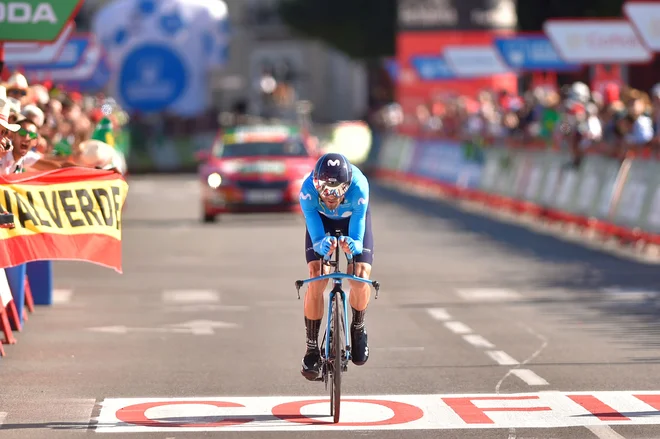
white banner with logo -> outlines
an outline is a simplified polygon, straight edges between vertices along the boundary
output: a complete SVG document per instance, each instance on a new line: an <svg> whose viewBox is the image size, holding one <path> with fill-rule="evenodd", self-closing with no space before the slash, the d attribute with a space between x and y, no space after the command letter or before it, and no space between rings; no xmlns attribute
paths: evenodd
<svg viewBox="0 0 660 439"><path fill-rule="evenodd" d="M655 52L660 52L660 3L627 1L623 6L624 12L648 48Z"/></svg>
<svg viewBox="0 0 660 439"><path fill-rule="evenodd" d="M642 63L649 62L652 58L652 54L638 37L631 24L625 20L605 20L589 19L583 20L551 19L544 22L544 31L564 61L574 63L590 64L595 63Z"/></svg>

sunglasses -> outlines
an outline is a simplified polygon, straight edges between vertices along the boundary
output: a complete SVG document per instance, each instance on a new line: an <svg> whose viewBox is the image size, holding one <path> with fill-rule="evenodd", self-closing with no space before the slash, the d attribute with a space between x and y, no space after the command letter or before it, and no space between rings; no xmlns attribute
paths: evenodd
<svg viewBox="0 0 660 439"><path fill-rule="evenodd" d="M14 95L22 97L24 97L27 95L27 91L19 89L10 89L12 90L7 90L7 94L10 95Z"/></svg>
<svg viewBox="0 0 660 439"><path fill-rule="evenodd" d="M17 133L22 137L29 136L30 139L37 139L38 135L36 132L28 131L28 130L24 128L20 128Z"/></svg>

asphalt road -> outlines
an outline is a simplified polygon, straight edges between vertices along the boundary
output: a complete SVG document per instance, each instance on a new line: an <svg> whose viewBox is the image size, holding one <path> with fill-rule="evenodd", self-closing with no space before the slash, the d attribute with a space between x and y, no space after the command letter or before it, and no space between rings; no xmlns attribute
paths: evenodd
<svg viewBox="0 0 660 439"><path fill-rule="evenodd" d="M657 267L622 259L433 202L375 187L371 203L376 244L373 276L382 283L379 300L372 300L367 316L371 356L366 366L350 366L343 378L342 424L328 427L328 402L304 403L328 397L322 384L304 381L298 370L305 347L301 300L297 300L293 280L307 276L303 252L304 224L296 215L245 215L223 218L217 225L199 223L198 189L192 177L132 178L123 223L124 275L85 263L56 264L57 305L36 310L0 365L0 437L7 439L46 437L64 438L113 433L130 438L222 437L235 438L377 437L513 439L660 438L660 354L660 306Z"/></svg>

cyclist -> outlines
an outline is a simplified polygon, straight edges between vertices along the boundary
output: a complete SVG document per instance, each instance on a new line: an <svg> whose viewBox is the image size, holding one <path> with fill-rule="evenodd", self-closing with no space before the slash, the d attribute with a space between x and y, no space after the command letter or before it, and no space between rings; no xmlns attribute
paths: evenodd
<svg viewBox="0 0 660 439"><path fill-rule="evenodd" d="M369 278L373 259L373 237L371 229L371 218L369 206L369 183L364 174L341 154L329 153L322 156L317 162L313 171L303 183L299 197L302 210L306 223L305 251L310 277L321 276L321 258L325 255L331 256L339 244L346 255L352 255L352 260L348 267L348 273L364 278ZM323 280L310 283L304 299L304 315L307 349L302 362L302 375L309 380L316 380L320 371L320 350L318 344L318 336L325 308L323 294L329 281ZM349 300L352 310L352 321L350 331L353 364L360 365L366 363L369 355L364 316L370 297L369 285L349 280L350 288ZM334 235L335 230L342 230L342 235L338 240ZM329 265L323 264L325 275L329 272Z"/></svg>

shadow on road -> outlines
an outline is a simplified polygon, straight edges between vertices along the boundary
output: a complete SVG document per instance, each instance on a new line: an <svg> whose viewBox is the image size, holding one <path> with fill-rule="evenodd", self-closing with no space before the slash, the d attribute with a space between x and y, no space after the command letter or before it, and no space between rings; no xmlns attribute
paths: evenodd
<svg viewBox="0 0 660 439"><path fill-rule="evenodd" d="M253 227L261 227L265 225L269 227L274 227L283 226L287 227L294 223L304 221L300 215L289 213L238 213L219 216L215 223L203 223L199 218L174 218L170 217L164 218L143 218L127 216L123 218L122 225L122 229L139 228L147 227L157 229L198 228L201 230L219 228L226 226L230 226L231 228L242 227L248 228Z"/></svg>
<svg viewBox="0 0 660 439"><path fill-rule="evenodd" d="M548 289L561 289L568 292L560 297L537 297L519 300L519 304L527 306L532 304L544 307L544 312L552 313L561 311L561 316L567 323L580 324L588 323L604 326L597 329L602 335L616 338L628 345L660 350L660 266L648 265L612 255L532 231L523 227L498 221L488 217L460 210L447 203L401 192L374 183L372 190L377 197L397 204L412 212L440 219L448 224L454 230L480 235L505 249L506 253L534 258L544 264L571 267L570 274L545 277L536 285L528 285L529 288ZM660 360L660 355L656 357L637 358L632 360L643 362L655 362ZM580 307L592 311L590 315L580 311ZM554 304L570 305L552 308ZM507 306L516 304L508 301ZM608 295L608 291L617 293Z"/></svg>

